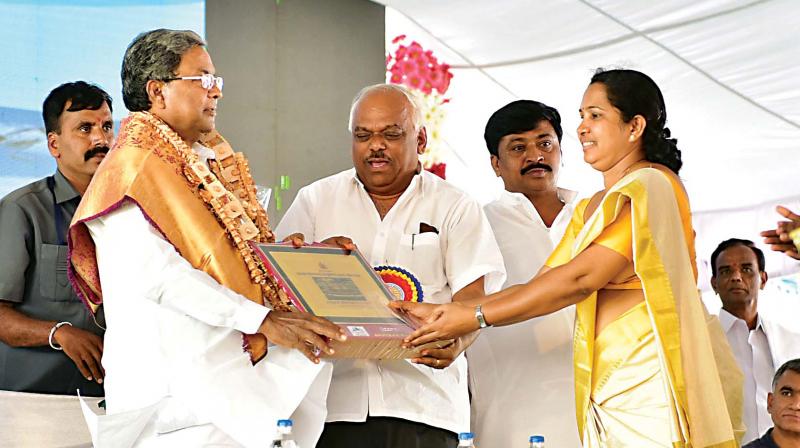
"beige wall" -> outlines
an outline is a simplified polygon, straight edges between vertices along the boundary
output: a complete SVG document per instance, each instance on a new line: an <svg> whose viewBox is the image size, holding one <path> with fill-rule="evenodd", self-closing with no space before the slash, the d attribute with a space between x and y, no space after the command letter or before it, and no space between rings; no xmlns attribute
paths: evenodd
<svg viewBox="0 0 800 448"><path fill-rule="evenodd" d="M292 188L281 193L283 209L276 211L275 190L269 212L273 227L291 203L299 188L321 178L352 166L347 122L350 102L355 93L364 86L384 81L384 6L366 0L206 0L206 39L218 73L225 78L224 98L220 103L217 124L220 131L236 149L246 153L257 184L276 187L282 174L290 176Z"/></svg>

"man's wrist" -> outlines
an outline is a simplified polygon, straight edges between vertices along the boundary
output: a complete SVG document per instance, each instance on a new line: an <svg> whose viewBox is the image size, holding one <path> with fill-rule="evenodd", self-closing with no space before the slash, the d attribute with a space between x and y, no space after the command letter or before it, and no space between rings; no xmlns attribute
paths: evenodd
<svg viewBox="0 0 800 448"><path fill-rule="evenodd" d="M55 325L51 328L48 339L48 342L51 348L55 350L61 351L63 350L62 346L55 341L55 335L57 330L63 326L66 325L72 326L71 322L65 321L54 324Z"/></svg>

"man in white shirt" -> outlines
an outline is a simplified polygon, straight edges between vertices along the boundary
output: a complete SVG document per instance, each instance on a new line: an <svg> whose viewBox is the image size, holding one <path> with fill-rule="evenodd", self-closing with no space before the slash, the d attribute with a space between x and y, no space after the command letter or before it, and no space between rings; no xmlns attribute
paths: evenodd
<svg viewBox="0 0 800 448"><path fill-rule="evenodd" d="M767 395L772 390L771 383L776 367L791 359L800 357L800 334L793 332L766 318L758 312L758 301L759 291L764 288L768 278L765 268L764 254L752 241L733 238L722 242L713 252L710 259L712 270L711 285L722 301L722 308L719 315L720 322L744 376L744 422L747 429L742 444L756 439L773 425L767 409Z"/></svg>
<svg viewBox="0 0 800 448"><path fill-rule="evenodd" d="M301 232L307 241L322 241L339 236L350 238L373 266L394 265L405 269L417 277L422 285L423 301L433 303L456 301L498 290L504 279L502 259L487 221L478 203L445 181L421 169L418 157L425 149L427 137L419 109L410 93L402 87L382 84L365 88L355 97L350 116L353 168L318 181L302 189L275 231L278 238ZM427 350L419 359L377 361L356 359L335 361L333 377L327 400L328 414L326 426L317 446L321 448L352 447L455 447L458 443L456 433L469 431L469 417L466 362L461 354L474 336L439 350Z"/></svg>
<svg viewBox="0 0 800 448"><path fill-rule="evenodd" d="M472 403L472 416L477 446L497 447L520 446L532 435L544 435L547 445L568 448L581 446L573 419L575 413L572 364L572 340L574 306L552 314L510 326L486 328L467 352ZM557 187L558 172L561 165L560 143L562 135L560 116L556 109L536 101L517 100L499 109L488 120L484 135L492 166L497 176L502 178L505 188L498 199L486 205L485 210L503 256L507 277L503 288L527 282L536 274L561 238L571 218L576 193Z"/></svg>
<svg viewBox="0 0 800 448"><path fill-rule="evenodd" d="M107 415L89 426L96 446L267 446L275 436L275 421L294 414L302 420L300 438L312 446L321 431L325 388L314 385L323 368L315 351L330 349L320 336L343 339L336 325L308 314L283 312L268 307L283 305L274 283L253 260L247 241L273 241L264 211L258 205L245 158L232 150L215 130L215 116L222 85L202 39L191 31L160 30L140 34L128 47L122 65L123 98L131 114L123 123L120 138L96 173L77 211L69 232L71 280L87 304L104 307L107 327L102 363L106 372ZM298 351L272 347L264 360L268 342L299 349L314 362L307 361ZM321 393L307 398L310 387Z"/></svg>

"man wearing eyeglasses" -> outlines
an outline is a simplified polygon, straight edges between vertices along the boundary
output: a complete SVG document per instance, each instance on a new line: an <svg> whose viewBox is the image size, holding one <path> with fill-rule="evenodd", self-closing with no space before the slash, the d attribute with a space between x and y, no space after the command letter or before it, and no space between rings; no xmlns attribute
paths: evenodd
<svg viewBox="0 0 800 448"><path fill-rule="evenodd" d="M426 149L427 137L420 111L412 95L401 86L380 84L365 88L355 96L350 113L353 168L318 181L302 189L275 231L279 237L302 234L307 241L343 244L354 243L373 266L390 265L403 269L417 278L422 287L422 300L431 304L462 300L498 290L504 279L503 261L488 222L479 204L457 188L421 168L418 156ZM447 348L424 350L419 358L410 360L376 360L342 359L334 361L333 377L327 399L327 424L316 448L362 447L369 448L454 447L458 445L456 433L469 431L470 421L466 359L461 355L475 335L456 341Z"/></svg>
<svg viewBox="0 0 800 448"><path fill-rule="evenodd" d="M326 320L298 312L287 312L283 294L255 258L249 243L274 241L265 211L259 206L246 160L215 131L215 118L223 84L201 39L195 32L160 29L138 35L127 49L122 66L123 99L131 115L122 122L119 139L87 191L70 227L70 269L76 289L94 311L101 303L105 309L107 329L103 362L106 372L107 416L100 418L97 446L127 446L157 442L161 446L267 446L274 437L274 422L300 411L299 440L311 447L322 426L321 413L304 409L301 402L320 373L329 373L330 367L319 364L319 352L331 350L323 338L344 339L338 327ZM267 342L298 350L272 346L267 357Z"/></svg>

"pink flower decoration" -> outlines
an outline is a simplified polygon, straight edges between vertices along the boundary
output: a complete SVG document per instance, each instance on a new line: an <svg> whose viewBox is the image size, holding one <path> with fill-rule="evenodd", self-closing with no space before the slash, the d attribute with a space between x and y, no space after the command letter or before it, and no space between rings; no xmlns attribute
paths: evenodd
<svg viewBox="0 0 800 448"><path fill-rule="evenodd" d="M422 92L428 95L432 93L433 87L431 83L427 81L426 81L421 88Z"/></svg>
<svg viewBox="0 0 800 448"><path fill-rule="evenodd" d="M386 68L390 73L390 82L406 85L411 88L421 89L423 93L429 94L436 90L440 94L444 95L447 91L452 74L449 70L449 65L440 63L431 50L425 50L418 41L413 41L408 45L398 45L394 53L387 58ZM392 43L397 44L406 39L406 35L399 35L393 39Z"/></svg>

